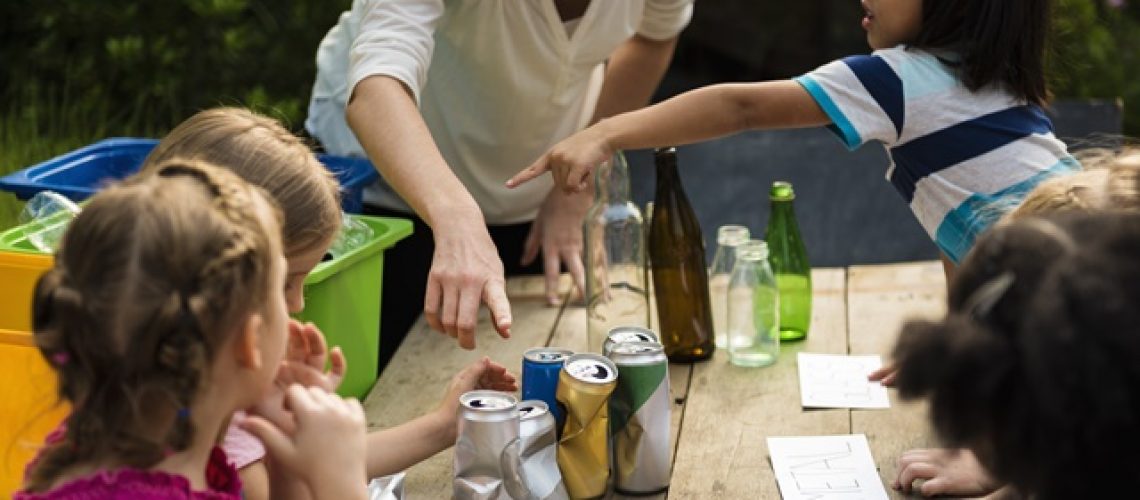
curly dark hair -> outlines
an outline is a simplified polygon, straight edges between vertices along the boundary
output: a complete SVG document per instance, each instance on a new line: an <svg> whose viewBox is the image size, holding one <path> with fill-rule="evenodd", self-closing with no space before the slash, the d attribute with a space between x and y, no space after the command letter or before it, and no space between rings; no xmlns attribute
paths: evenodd
<svg viewBox="0 0 1140 500"><path fill-rule="evenodd" d="M1112 498L1119 494L1120 480L1140 470L1140 456L1128 453L1140 444L1140 215L1116 214L1082 215L1027 219L996 229L981 239L951 284L948 315L941 322L917 321L905 325L893 355L899 364L898 387L903 398L930 397L933 424L940 437L950 446L971 448L995 478L1010 483L1020 491L1039 499Z"/></svg>

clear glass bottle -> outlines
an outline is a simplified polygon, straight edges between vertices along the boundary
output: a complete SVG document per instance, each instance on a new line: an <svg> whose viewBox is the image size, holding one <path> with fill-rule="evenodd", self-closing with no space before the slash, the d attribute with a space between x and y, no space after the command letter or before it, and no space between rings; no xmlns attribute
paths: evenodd
<svg viewBox="0 0 1140 500"><path fill-rule="evenodd" d="M780 342L779 317L780 312L779 303L780 298L776 278L768 262L769 251L766 242L758 240L751 240L736 247L736 258L727 293L727 314L728 346L730 361L737 366L760 367L773 364L778 359Z"/></svg>
<svg viewBox="0 0 1140 500"><path fill-rule="evenodd" d="M649 327L649 308L645 269L646 261L644 222L640 211L630 198L628 166L622 153L618 151L611 160L596 169L594 204L589 208L583 223L586 270L587 324L587 339L589 352L600 353L604 339L610 329L619 326Z"/></svg>
<svg viewBox="0 0 1140 500"><path fill-rule="evenodd" d="M776 275L780 293L780 321L781 339L785 341L797 341L805 338L809 329L812 309L812 290L810 266L805 245L800 234L793 207L795 196L791 183L778 181L773 184L770 193L771 212L765 238L769 246L771 265Z"/></svg>
<svg viewBox="0 0 1140 500"><path fill-rule="evenodd" d="M715 344L718 349L727 348L726 340L727 316L726 306L728 286L735 259L735 252L737 247L751 238L749 228L739 225L722 225L717 232L717 242L718 246L709 270L709 286L715 336Z"/></svg>
<svg viewBox="0 0 1140 500"><path fill-rule="evenodd" d="M659 336L670 362L689 363L710 359L715 348L704 244L699 222L684 191L678 171L676 153L672 147L655 150L657 182L653 214L648 237L652 279L657 311Z"/></svg>

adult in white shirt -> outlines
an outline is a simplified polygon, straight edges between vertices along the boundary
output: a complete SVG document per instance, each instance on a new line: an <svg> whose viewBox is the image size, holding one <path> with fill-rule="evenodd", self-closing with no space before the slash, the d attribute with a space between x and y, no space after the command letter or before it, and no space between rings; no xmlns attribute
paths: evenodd
<svg viewBox="0 0 1140 500"><path fill-rule="evenodd" d="M555 143L594 121L646 105L670 62L678 35L691 18L691 0L357 0L322 42L317 56L318 72L306 128L332 154L368 156L386 181L366 189L365 202L376 213L417 213L432 231L418 231L432 257L423 267L391 255L386 257L384 306L385 340L406 330L389 331L389 315L418 315L420 308L394 302L423 298L422 309L430 326L455 337L463 348L472 349L478 310L485 303L501 336L509 337L511 314L504 288L504 261L533 261L541 248L548 300L556 304L559 268L564 265L582 287L581 222L593 194L569 195L553 189L548 178L510 191L503 182ZM525 242L506 243L493 237L497 229L520 225L526 230ZM396 278L392 272L416 272L426 291L418 294L410 281Z"/></svg>

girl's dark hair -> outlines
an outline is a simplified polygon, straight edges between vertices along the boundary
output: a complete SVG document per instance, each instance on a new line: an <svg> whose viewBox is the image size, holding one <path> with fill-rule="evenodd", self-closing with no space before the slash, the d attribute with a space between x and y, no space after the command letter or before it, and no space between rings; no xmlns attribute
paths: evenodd
<svg viewBox="0 0 1140 500"><path fill-rule="evenodd" d="M910 45L917 48L946 50L957 54L959 77L972 92L993 84L1001 84L1016 96L1032 104L1045 105L1049 100L1044 67L1046 41L1050 28L1051 0L922 0L922 28L917 38Z"/></svg>
<svg viewBox="0 0 1140 500"><path fill-rule="evenodd" d="M60 440L44 448L24 485L31 492L47 490L61 473L78 464L94 463L146 469L161 460L166 452L184 450L196 434L189 413L216 353L251 312L263 307L270 289L272 262L280 256L279 226L258 215L257 202L273 208L272 202L229 172L203 163L174 160L155 167L154 175L139 176L97 194L68 228L52 268L37 281L33 304L34 341L59 379L59 397L73 407Z"/></svg>
<svg viewBox="0 0 1140 500"><path fill-rule="evenodd" d="M950 446L971 448L994 477L1040 499L1115 497L1121 484L1102 478L1131 476L1140 466L1140 457L1132 453L1140 444L1140 273L1140 216L1133 214L1070 215L1053 219L1028 219L997 228L981 239L961 268L950 289L948 314L944 320L911 322L904 327L894 353L899 364L898 387L903 398L930 396L932 420L939 435Z"/></svg>

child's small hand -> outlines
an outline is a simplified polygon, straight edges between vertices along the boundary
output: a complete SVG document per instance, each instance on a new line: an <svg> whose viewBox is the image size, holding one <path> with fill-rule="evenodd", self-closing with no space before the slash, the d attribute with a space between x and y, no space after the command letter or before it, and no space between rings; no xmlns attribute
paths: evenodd
<svg viewBox="0 0 1140 500"><path fill-rule="evenodd" d="M503 366L490 360L487 356L469 365L454 376L437 411L444 421L450 424L450 432L456 432L456 422L459 399L464 393L474 390L493 390L507 392L513 392L518 390L516 377Z"/></svg>
<svg viewBox="0 0 1140 500"><path fill-rule="evenodd" d="M558 143L535 162L507 181L507 187L513 188L531 180L549 170L557 187L569 193L578 192L589 186L589 180L595 167L610 160L614 151L605 139L598 124L580 132Z"/></svg>
<svg viewBox="0 0 1140 500"><path fill-rule="evenodd" d="M888 364L874 371L868 375L868 380L873 382L878 380L884 386L889 387L893 387L897 378L898 370L897 366L893 364Z"/></svg>
<svg viewBox="0 0 1140 500"><path fill-rule="evenodd" d="M303 479L317 498L359 498L365 491L365 416L359 401L352 398L343 398L316 387L305 388L298 384L286 388L284 402L286 410L292 415L292 430L287 430L284 422L273 421L261 416L251 416L240 423L241 427L259 438L275 462Z"/></svg>
<svg viewBox="0 0 1140 500"><path fill-rule="evenodd" d="M946 495L975 497L989 494L994 492L1002 485L993 479L971 451L963 449L918 449L906 451L898 460L899 476L890 484L893 489L909 494L916 490L925 497ZM922 481L921 486L914 486L915 481Z"/></svg>
<svg viewBox="0 0 1140 500"><path fill-rule="evenodd" d="M294 383L309 387L320 387L329 392L334 392L343 380L347 367L346 359L338 345L329 351L323 334L313 323L302 324L294 320L290 320L289 331L289 344L286 358L278 374L277 381L283 388ZM326 371L325 367L326 361L330 361L330 368Z"/></svg>
<svg viewBox="0 0 1140 500"><path fill-rule="evenodd" d="M284 407L285 389L295 384L305 387L319 388L327 392L333 392L340 384L346 371L346 361L339 347L334 347L329 356L323 334L311 323L303 325L290 319L289 332L289 343L285 360L282 361L272 385L264 398L250 411L278 423L286 432L291 432L293 428L292 416ZM331 360L331 370L325 371L326 357Z"/></svg>

